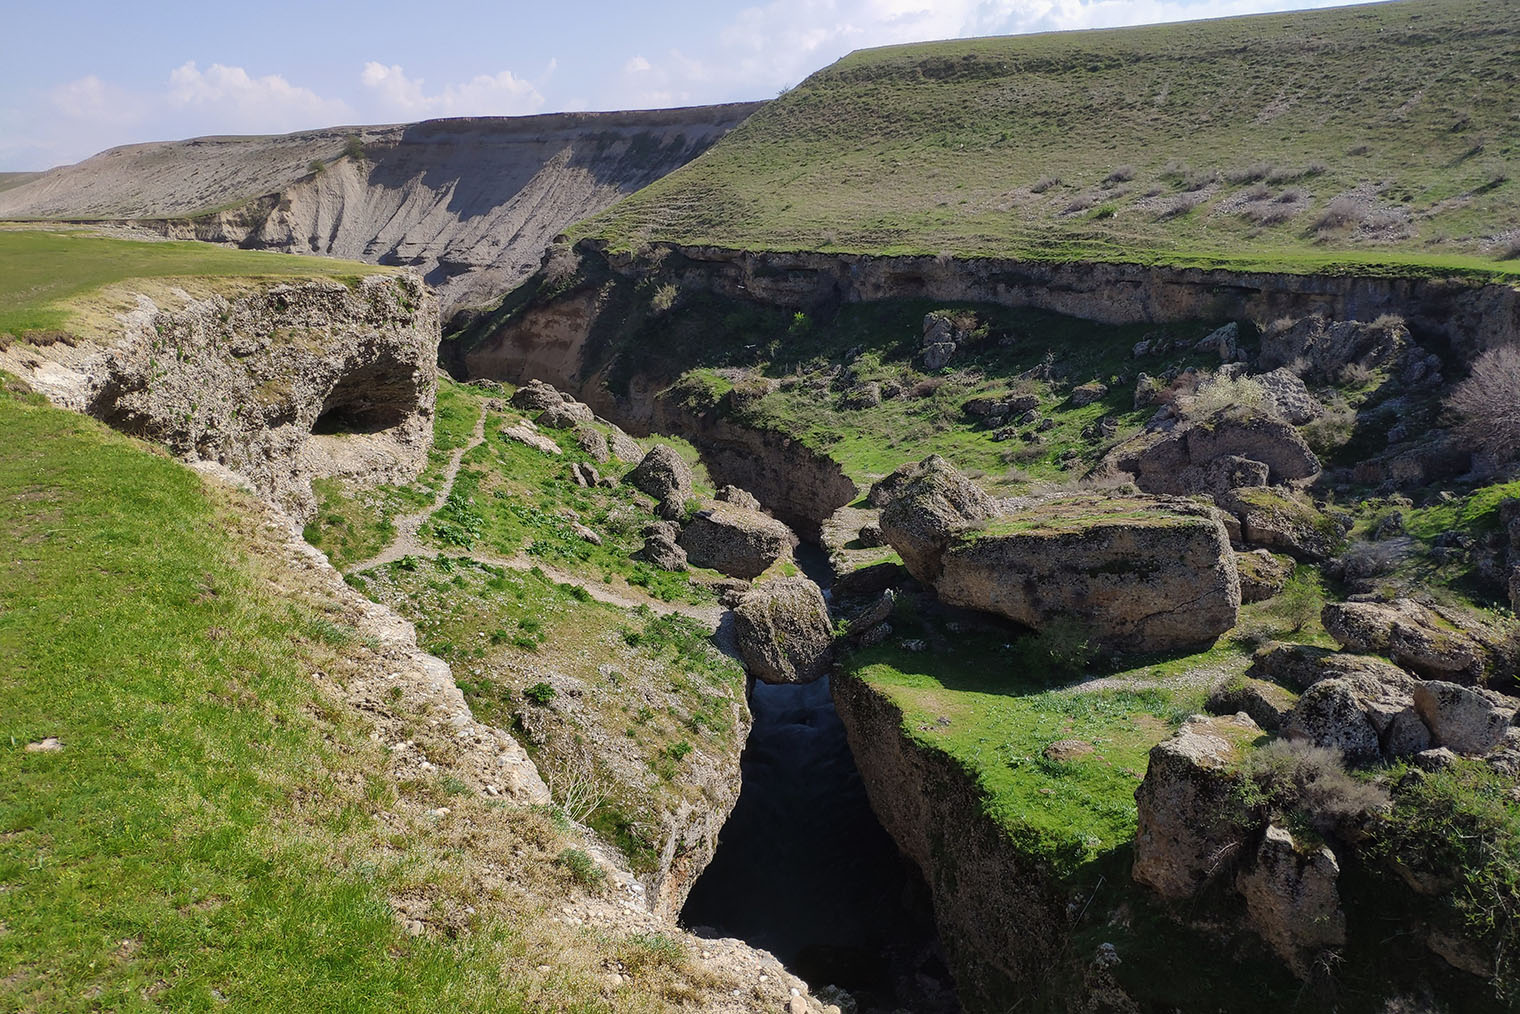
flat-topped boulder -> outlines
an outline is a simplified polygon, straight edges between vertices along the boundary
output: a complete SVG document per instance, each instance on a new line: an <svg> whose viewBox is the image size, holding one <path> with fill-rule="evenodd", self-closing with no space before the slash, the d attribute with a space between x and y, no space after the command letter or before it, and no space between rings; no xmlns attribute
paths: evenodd
<svg viewBox="0 0 1520 1014"><path fill-rule="evenodd" d="M714 569L733 577L748 579L757 577L788 553L796 541L792 532L781 522L761 512L715 500L690 519L677 540L692 565Z"/></svg>
<svg viewBox="0 0 1520 1014"><path fill-rule="evenodd" d="M942 460L929 459L919 465L918 474L901 484L880 515L883 532L915 578L933 587L942 602L998 614L1039 631L1057 620L1076 620L1104 647L1130 651L1161 651L1207 644L1235 624L1240 602L1240 583L1226 531L1213 508L1184 499L1092 493L1025 499L998 504Z"/></svg>

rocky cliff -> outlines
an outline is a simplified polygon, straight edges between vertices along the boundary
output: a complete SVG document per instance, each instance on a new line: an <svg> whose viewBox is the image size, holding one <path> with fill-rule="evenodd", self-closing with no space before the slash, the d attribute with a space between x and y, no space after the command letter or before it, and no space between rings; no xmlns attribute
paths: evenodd
<svg viewBox="0 0 1520 1014"><path fill-rule="evenodd" d="M340 476L378 482L406 481L421 472L432 438L438 310L437 297L413 275L371 275L352 288L336 282L314 281L295 284L235 283L230 294L195 298L183 290L136 295L136 308L118 315L116 324L84 330L84 337L41 337L0 349L0 368L16 374L59 406L94 415L119 430L161 443L183 459L223 464L296 517L309 517L314 508L310 483L315 477Z"/></svg>
<svg viewBox="0 0 1520 1014"><path fill-rule="evenodd" d="M379 127L339 127L272 137L213 137L125 146L0 191L0 218L128 220L168 236L414 267L439 292L445 312L487 302L527 278L555 233L687 163L759 106L758 103L623 113L584 113L505 118L464 118Z"/></svg>

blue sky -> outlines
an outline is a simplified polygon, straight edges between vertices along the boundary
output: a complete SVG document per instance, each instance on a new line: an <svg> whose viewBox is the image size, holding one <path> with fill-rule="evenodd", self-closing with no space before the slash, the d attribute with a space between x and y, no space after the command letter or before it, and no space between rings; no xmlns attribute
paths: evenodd
<svg viewBox="0 0 1520 1014"><path fill-rule="evenodd" d="M373 0L362 5L278 0L249 4L95 0L23 0L0 15L9 44L0 83L0 171L39 169L74 161L116 144L218 133L269 133L340 124L402 122L449 115L513 115L564 110L642 108L767 98L857 47L953 37L1112 26L1337 4L1343 0L801 0L634 2L474 3L457 0Z"/></svg>

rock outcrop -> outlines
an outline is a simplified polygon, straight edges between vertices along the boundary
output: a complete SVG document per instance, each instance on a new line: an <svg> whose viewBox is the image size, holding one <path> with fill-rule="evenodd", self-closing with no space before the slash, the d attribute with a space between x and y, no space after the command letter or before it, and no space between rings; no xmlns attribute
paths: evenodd
<svg viewBox="0 0 1520 1014"><path fill-rule="evenodd" d="M213 461L234 471L295 516L307 519L316 507L309 483L314 477L339 476L374 482L405 482L421 472L431 443L439 324L436 299L414 275L370 275L353 288L327 280L265 286L251 281L242 294L196 299L178 291L175 308L138 295L136 309L123 313L119 332L86 334L78 342L40 345L16 343L0 353L0 367L14 373L57 405L96 416L119 430L157 442L189 461Z"/></svg>
<svg viewBox="0 0 1520 1014"><path fill-rule="evenodd" d="M333 128L277 136L201 138L118 147L0 194L0 217L125 219L172 237L411 266L439 291L446 314L459 307L485 304L519 284L539 265L543 251L560 231L689 162L759 106L758 102L650 111L440 119L405 125Z"/></svg>
<svg viewBox="0 0 1520 1014"><path fill-rule="evenodd" d="M685 551L691 564L716 570L733 577L750 579L758 576L787 554L795 543L795 537L784 524L760 512L722 502L714 501L698 511L682 529L678 542Z"/></svg>
<svg viewBox="0 0 1520 1014"><path fill-rule="evenodd" d="M1386 602L1364 601L1327 603L1320 617L1327 632L1349 651L1384 655L1407 669L1431 679L1449 679L1468 683L1477 682L1503 664L1502 647L1484 635L1473 618L1442 615L1441 611L1406 598Z"/></svg>
<svg viewBox="0 0 1520 1014"><path fill-rule="evenodd" d="M827 673L832 662L832 628L826 604L817 585L809 579L798 577L766 581L745 592L734 611L736 640L747 670L757 679L767 683L810 683Z"/></svg>
<svg viewBox="0 0 1520 1014"><path fill-rule="evenodd" d="M1170 899L1190 898L1227 866L1227 861L1246 844L1251 831L1238 790L1241 777L1236 772L1242 752L1262 731L1247 716L1217 717L1194 716L1173 737L1152 748L1145 780L1136 791L1138 822L1132 878Z"/></svg>
<svg viewBox="0 0 1520 1014"><path fill-rule="evenodd" d="M625 476L624 481L657 500L657 513L668 521L684 518L686 501L694 497L694 481L691 469L678 453L666 445L659 444L649 450L635 468Z"/></svg>
<svg viewBox="0 0 1520 1014"><path fill-rule="evenodd" d="M1311 478L1321 470L1317 459L1296 429L1284 419L1259 411L1223 408L1204 418L1187 422L1168 430L1145 433L1112 452L1108 460L1113 467L1133 475L1140 489L1147 492L1174 495L1204 493L1218 496L1236 488L1289 483Z"/></svg>
<svg viewBox="0 0 1520 1014"><path fill-rule="evenodd" d="M1463 754L1483 754L1501 745L1515 721L1520 702L1492 691L1441 681L1426 681L1415 685L1412 692L1413 704L1430 729L1437 744Z"/></svg>
<svg viewBox="0 0 1520 1014"><path fill-rule="evenodd" d="M1343 947L1346 942L1346 920L1338 888L1340 866L1333 852L1325 845L1299 845L1288 830L1269 824L1256 851L1253 865L1236 876L1236 888L1245 900L1251 924L1300 978L1309 978L1315 960L1325 953Z"/></svg>
<svg viewBox="0 0 1520 1014"><path fill-rule="evenodd" d="M898 471L903 480L880 513L883 533L915 578L933 587L943 602L998 614L1039 631L1058 621L1074 621L1105 647L1135 651L1168 650L1207 643L1234 625L1240 602L1240 586L1226 532L1211 508L1181 499L1087 495L1026 499L1001 506L937 456Z"/></svg>

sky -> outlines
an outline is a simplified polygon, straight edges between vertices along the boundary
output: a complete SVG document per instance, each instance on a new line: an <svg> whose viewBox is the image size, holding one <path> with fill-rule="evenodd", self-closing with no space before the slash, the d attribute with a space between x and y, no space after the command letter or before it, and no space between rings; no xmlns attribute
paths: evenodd
<svg viewBox="0 0 1520 1014"><path fill-rule="evenodd" d="M375 0L359 5L310 0L159 2L155 0L11 0L0 13L8 50L0 76L0 171L28 171L66 164L118 144L215 134L274 133L338 125L406 122L435 117L663 107L769 98L856 48L945 38L1118 26L1340 4L1346 0L820 0L587 2L583 0L477 3L460 0Z"/></svg>

